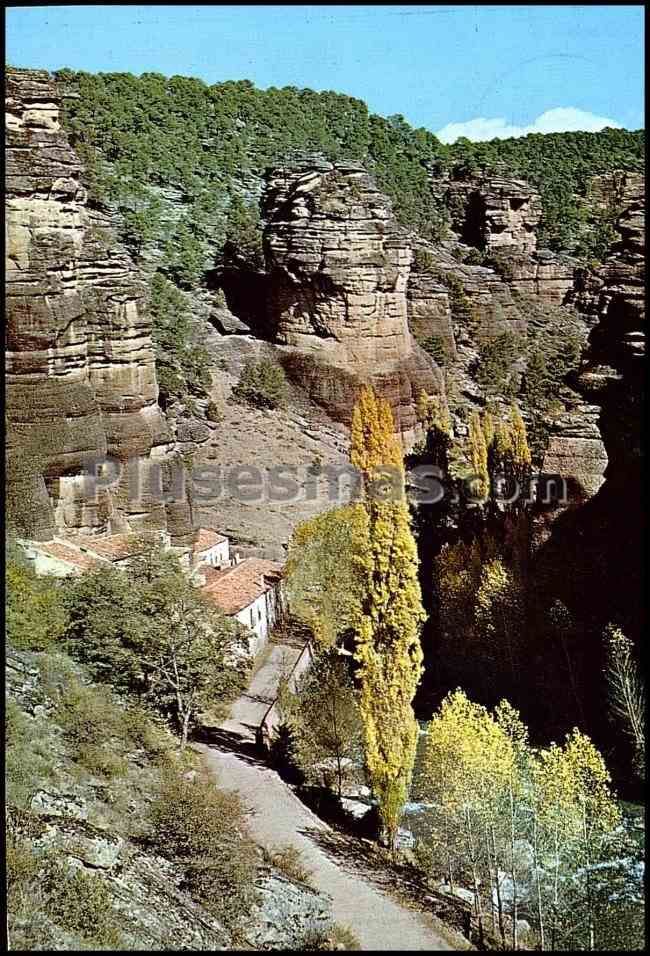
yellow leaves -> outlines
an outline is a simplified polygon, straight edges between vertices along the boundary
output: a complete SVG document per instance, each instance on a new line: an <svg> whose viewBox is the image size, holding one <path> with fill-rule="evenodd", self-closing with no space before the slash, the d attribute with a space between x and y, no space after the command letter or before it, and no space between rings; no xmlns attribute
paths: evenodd
<svg viewBox="0 0 650 956"><path fill-rule="evenodd" d="M499 722L495 720L483 706L470 701L460 688L445 698L438 714L434 716L428 726L423 762L423 777L433 799L441 799L448 808L457 810L470 806L478 810L497 801L511 780L516 768L516 757L514 741Z"/></svg>
<svg viewBox="0 0 650 956"><path fill-rule="evenodd" d="M400 445L395 433L390 406L369 388L364 388L353 413L350 457L353 464L362 470L366 483L367 545L360 556L362 598L356 628L356 658L360 665L360 707L364 728L364 751L370 782L392 843L396 834L411 778L417 740L417 726L411 705L422 671L422 651L419 639L420 626L425 617L417 571L418 565L417 549L410 527L408 507L402 496L388 500L368 495L369 483L388 465L403 475L403 463Z"/></svg>
<svg viewBox="0 0 650 956"><path fill-rule="evenodd" d="M368 515L362 504L353 504L322 513L298 526L291 537L286 567L286 586L292 612L311 628L317 641L326 645L334 643L339 633L354 625L360 612L362 574L368 547Z"/></svg>
<svg viewBox="0 0 650 956"><path fill-rule="evenodd" d="M352 413L350 459L352 464L362 472L365 480L370 481L382 466L392 466L403 469L402 449L396 432L391 407L387 401L377 396L373 388L369 386L364 386Z"/></svg>
<svg viewBox="0 0 650 956"><path fill-rule="evenodd" d="M429 396L421 389L416 404L416 412L418 420L427 430L431 430L435 429L450 437L451 435L451 419L448 406L444 396L433 395Z"/></svg>
<svg viewBox="0 0 650 956"><path fill-rule="evenodd" d="M510 410L510 419L509 421L513 454L513 458L516 465L523 466L530 466L532 459L530 449L528 443L525 424L517 405L513 403Z"/></svg>
<svg viewBox="0 0 650 956"><path fill-rule="evenodd" d="M592 831L609 832L620 822L620 813L609 787L610 777L602 757L589 738L576 728L567 736L563 748L554 743L537 754L533 763L533 773L536 789L539 818L549 826L577 835L584 831L587 837Z"/></svg>
<svg viewBox="0 0 650 956"><path fill-rule="evenodd" d="M482 499L487 498L490 488L488 469L488 454L486 442L478 412L474 412L470 418L469 427L469 454L474 482L473 493L475 498Z"/></svg>

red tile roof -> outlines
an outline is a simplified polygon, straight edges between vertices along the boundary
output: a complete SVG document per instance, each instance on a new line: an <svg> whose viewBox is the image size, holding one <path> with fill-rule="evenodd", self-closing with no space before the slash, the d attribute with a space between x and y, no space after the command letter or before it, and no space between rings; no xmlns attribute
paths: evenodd
<svg viewBox="0 0 650 956"><path fill-rule="evenodd" d="M196 540L193 545L193 550L196 552L200 552L208 549L220 543L226 542L228 539L224 536L210 529L199 528Z"/></svg>
<svg viewBox="0 0 650 956"><path fill-rule="evenodd" d="M142 549L141 545L142 537L132 533L124 533L105 536L97 536L79 535L69 539L69 545L74 548L81 548L109 561L115 561L122 560L141 553Z"/></svg>
<svg viewBox="0 0 650 956"><path fill-rule="evenodd" d="M72 548L59 542L47 542L34 545L35 549L48 556L65 562L78 568L83 571L94 569L97 565L97 560Z"/></svg>
<svg viewBox="0 0 650 956"><path fill-rule="evenodd" d="M281 576L283 564L265 559L250 557L231 567L222 571L211 569L209 574L206 573L206 583L201 592L228 615L234 615L251 604L259 597L275 587Z"/></svg>

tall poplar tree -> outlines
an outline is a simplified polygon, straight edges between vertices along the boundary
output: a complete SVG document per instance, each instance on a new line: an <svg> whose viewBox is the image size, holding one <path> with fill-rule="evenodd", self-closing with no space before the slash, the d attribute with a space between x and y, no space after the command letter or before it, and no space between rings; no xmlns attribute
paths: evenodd
<svg viewBox="0 0 650 956"><path fill-rule="evenodd" d="M409 790L416 751L418 728L411 704L422 672L422 651L419 639L420 628L425 618L417 572L418 562L416 546L410 527L408 508L404 493L404 470L402 453L389 404L377 396L372 388L365 386L353 414L350 458L363 475L365 494L364 503L368 516L368 546L364 556L361 610L356 631L356 658L360 665L360 709L363 723L365 763L390 847L394 851L400 819Z"/></svg>

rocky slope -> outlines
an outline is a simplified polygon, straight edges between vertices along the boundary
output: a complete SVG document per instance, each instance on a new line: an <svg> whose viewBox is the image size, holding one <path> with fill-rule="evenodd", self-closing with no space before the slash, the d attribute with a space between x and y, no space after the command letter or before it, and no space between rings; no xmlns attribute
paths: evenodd
<svg viewBox="0 0 650 956"><path fill-rule="evenodd" d="M305 933L327 934L330 921L330 900L267 862L260 850L255 885L257 896L242 935L238 936L188 888L183 861L157 847L151 840L150 805L156 795L165 753L107 736L102 742L103 759L90 765L65 726L61 706L70 679L89 685L84 669L59 655L7 649L7 698L10 709L7 760L8 839L23 860L26 851L44 866L55 864L80 878L81 884L71 884L72 892L88 894L78 915L72 902L48 894L47 882L41 879L38 898L21 903L20 890L30 874L19 871L9 899L9 927L12 949L92 949L101 932L112 935L102 939L104 948L222 950L238 948L287 950L300 946Z"/></svg>
<svg viewBox="0 0 650 956"><path fill-rule="evenodd" d="M632 210L620 218L621 241L603 267L594 273L569 258L537 248L540 196L528 183L499 172L434 179L436 193L449 211L451 230L446 241L433 246L397 224L389 200L357 163L329 163L311 154L268 171L262 202L265 265L206 274L204 283L187 294L214 359L212 395L224 409L224 422L215 424L181 412L168 422L159 410L146 298L150 271L161 263L147 254L137 268L115 240L114 217L88 207L81 183L83 172L58 123L58 93L47 74L34 71L8 72L8 431L10 498L28 533L48 537L54 528L73 532L148 526L168 528L177 542L187 541L194 517L184 492L165 505L149 489L135 490L124 462L136 456L139 474L163 490L182 486L173 467L178 452L193 454L198 464L254 463L257 457L306 468L316 461L341 464L345 454L345 429L360 382L371 381L390 399L407 448L419 437L414 407L418 392L445 393L460 433L470 408L509 401L500 384L478 381L484 344L508 332L516 350L506 377L521 381L544 324L563 325L581 340L593 329L590 357L582 375L557 384L552 415L545 419L543 470L571 478L582 497L598 492L609 457L624 456L636 445L621 423L634 421L627 390L615 384L623 366L633 378L631 356L638 347L640 177L634 174L598 179L594 193ZM282 364L292 384L291 406L276 436L265 420L231 404L230 392L244 358L265 354ZM227 528L240 541L281 548L295 522L311 513L311 505L288 505L292 515L268 522L268 503L243 504L222 498L201 502L201 523ZM120 462L119 475L94 497L80 477L84 459L107 453ZM527 421L539 414L518 394ZM600 413L603 382L612 414ZM291 435L310 431L305 444Z"/></svg>
<svg viewBox="0 0 650 956"><path fill-rule="evenodd" d="M7 74L7 264L6 384L8 471L12 519L21 533L47 540L55 530L74 533L166 527L177 544L191 540L191 510L187 497L165 504L159 492L170 486L174 464L173 436L157 404L157 388L150 324L146 309L146 286L117 242L109 219L88 207L79 162L59 124L60 94L46 72L10 70ZM107 455L113 459L111 479L95 492L82 474Z"/></svg>

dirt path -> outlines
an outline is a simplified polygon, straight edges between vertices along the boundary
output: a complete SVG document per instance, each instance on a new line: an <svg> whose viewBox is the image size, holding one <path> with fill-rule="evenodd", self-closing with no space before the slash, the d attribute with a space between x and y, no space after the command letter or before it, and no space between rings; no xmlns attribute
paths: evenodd
<svg viewBox="0 0 650 956"><path fill-rule="evenodd" d="M460 941L455 945L451 932L447 940L431 918L405 908L372 884L353 860L333 859L319 843L327 845L331 828L308 809L296 796L288 785L256 756L253 745L254 729L266 710L288 651L290 657L300 649L273 646L263 665L255 675L247 693L234 703L230 716L214 734L214 743L196 745L210 769L215 771L222 786L238 791L250 815L250 828L255 841L267 847L290 844L300 851L305 865L312 870L314 887L332 897L333 919L353 929L364 950L410 951L415 950L442 951L465 948Z"/></svg>

